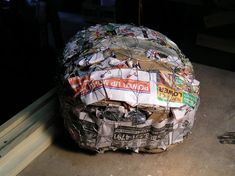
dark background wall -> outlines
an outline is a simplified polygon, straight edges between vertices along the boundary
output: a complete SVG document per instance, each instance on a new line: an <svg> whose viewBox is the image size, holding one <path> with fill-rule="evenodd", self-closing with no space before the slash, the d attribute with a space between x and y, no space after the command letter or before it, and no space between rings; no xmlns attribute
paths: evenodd
<svg viewBox="0 0 235 176"><path fill-rule="evenodd" d="M55 85L57 58L63 48L64 44L76 31L93 24L109 22L128 23L140 24L161 32L177 43L183 52L194 62L205 64L232 71L235 71L235 11L235 2L231 0L218 1L220 0L191 0L193 1L182 0L96 0L0 0L0 48L1 66L0 70L1 78L1 95L2 107L0 113L0 122L2 123L19 111L42 95L48 90ZM209 18L209 22L218 24L212 27L207 25L205 19L215 14L222 14L222 17ZM213 38L200 38L201 34L212 37ZM206 48L203 42L207 44Z"/></svg>

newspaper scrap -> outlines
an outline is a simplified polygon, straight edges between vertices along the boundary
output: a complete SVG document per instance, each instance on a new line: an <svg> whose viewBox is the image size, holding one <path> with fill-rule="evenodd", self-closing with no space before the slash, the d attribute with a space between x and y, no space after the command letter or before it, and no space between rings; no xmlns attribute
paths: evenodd
<svg viewBox="0 0 235 176"><path fill-rule="evenodd" d="M188 58L186 58L175 43L165 36L158 32L145 27L139 27L128 24L118 24L111 23L103 25L99 24L78 32L67 44L64 50L63 59L61 60L62 72L59 94L65 125L73 138L81 148L91 149L101 153L107 150L127 149L127 150L151 152L156 149L165 150L171 145L182 142L185 137L190 134L195 118L195 114L199 105L199 98L200 82L194 78L193 68Z"/></svg>

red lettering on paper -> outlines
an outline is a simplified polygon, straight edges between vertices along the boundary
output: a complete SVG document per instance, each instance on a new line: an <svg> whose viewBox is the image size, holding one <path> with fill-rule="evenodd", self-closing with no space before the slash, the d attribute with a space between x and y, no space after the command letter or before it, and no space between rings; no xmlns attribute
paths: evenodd
<svg viewBox="0 0 235 176"><path fill-rule="evenodd" d="M102 87L106 88L115 89L125 90L129 91L133 91L143 93L150 93L150 83L146 81L134 80L130 79L112 78L101 80L89 80L91 79L87 76L80 78L79 77L69 78L68 80L71 86L77 95L79 94L84 95L92 91L94 91Z"/></svg>

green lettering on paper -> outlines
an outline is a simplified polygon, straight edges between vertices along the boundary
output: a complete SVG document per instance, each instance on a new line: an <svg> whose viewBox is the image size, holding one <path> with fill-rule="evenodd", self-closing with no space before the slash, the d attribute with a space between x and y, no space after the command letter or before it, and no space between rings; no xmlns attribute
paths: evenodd
<svg viewBox="0 0 235 176"><path fill-rule="evenodd" d="M184 91L183 94L183 104L190 105L188 106L194 107L197 103L198 97L193 95L189 93Z"/></svg>

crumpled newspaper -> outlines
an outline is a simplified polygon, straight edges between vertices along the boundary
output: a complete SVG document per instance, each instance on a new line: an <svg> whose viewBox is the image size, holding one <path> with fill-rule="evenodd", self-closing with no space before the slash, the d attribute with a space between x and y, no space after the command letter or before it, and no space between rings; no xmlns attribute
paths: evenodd
<svg viewBox="0 0 235 176"><path fill-rule="evenodd" d="M66 45L61 62L62 69L60 89L60 99L65 125L73 138L80 147L101 152L108 150L125 149L132 150L136 152L142 151L147 152L166 150L170 145L182 142L184 138L190 133L194 122L195 113L199 104L199 81L194 78L193 68L188 58L183 54L175 43L161 33L145 27L139 27L128 24L118 24L110 23L103 25L99 24L92 26L85 30L79 31Z"/></svg>

